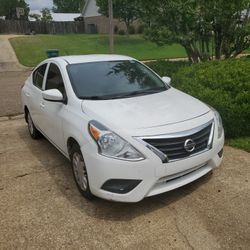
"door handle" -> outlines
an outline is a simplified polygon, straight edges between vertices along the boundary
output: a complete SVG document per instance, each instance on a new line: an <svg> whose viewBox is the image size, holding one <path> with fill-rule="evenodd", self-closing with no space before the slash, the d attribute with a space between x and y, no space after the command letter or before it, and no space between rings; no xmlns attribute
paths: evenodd
<svg viewBox="0 0 250 250"><path fill-rule="evenodd" d="M25 95L28 97L30 97L30 94L27 92L25 92Z"/></svg>
<svg viewBox="0 0 250 250"><path fill-rule="evenodd" d="M45 105L42 101L40 104L40 108L44 109L45 107Z"/></svg>

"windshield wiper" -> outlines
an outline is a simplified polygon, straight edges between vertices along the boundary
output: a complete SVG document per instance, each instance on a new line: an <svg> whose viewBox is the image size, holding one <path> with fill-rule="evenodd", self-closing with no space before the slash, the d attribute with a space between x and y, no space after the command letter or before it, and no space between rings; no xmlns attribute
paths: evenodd
<svg viewBox="0 0 250 250"><path fill-rule="evenodd" d="M110 99L104 96L80 96L77 98L87 100L105 100Z"/></svg>
<svg viewBox="0 0 250 250"><path fill-rule="evenodd" d="M128 97L138 96L147 94L151 94L160 92L166 90L166 88L164 87L162 88L151 89L143 90L133 91L131 92L118 95L114 96L112 99L114 99Z"/></svg>
<svg viewBox="0 0 250 250"><path fill-rule="evenodd" d="M122 94L118 94L102 96L82 96L78 97L79 99L88 100L105 100L116 99L130 97L143 95L148 94L157 93L165 90L168 88L163 87L162 88L158 88L143 90L139 90L126 93Z"/></svg>

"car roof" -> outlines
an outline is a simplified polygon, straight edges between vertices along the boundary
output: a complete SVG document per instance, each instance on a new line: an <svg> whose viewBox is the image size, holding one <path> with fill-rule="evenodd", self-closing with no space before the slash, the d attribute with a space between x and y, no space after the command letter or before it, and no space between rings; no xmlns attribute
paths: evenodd
<svg viewBox="0 0 250 250"><path fill-rule="evenodd" d="M75 64L92 62L96 62L111 61L130 60L134 60L136 59L127 56L119 55L113 55L97 54L94 54L90 55L82 55L64 56L52 58L54 61L64 60L65 61L69 64Z"/></svg>

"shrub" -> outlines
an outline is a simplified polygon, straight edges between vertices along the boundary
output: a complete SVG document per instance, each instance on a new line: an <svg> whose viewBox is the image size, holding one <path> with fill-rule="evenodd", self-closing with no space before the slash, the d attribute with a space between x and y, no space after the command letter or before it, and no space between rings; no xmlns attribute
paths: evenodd
<svg viewBox="0 0 250 250"><path fill-rule="evenodd" d="M155 61L146 63L146 64L161 76L167 76L172 77L172 75L180 70L181 68L186 67L190 65L190 63L186 61L174 61L158 60L160 61Z"/></svg>
<svg viewBox="0 0 250 250"><path fill-rule="evenodd" d="M133 26L129 26L128 29L128 33L131 34L135 34L135 27Z"/></svg>
<svg viewBox="0 0 250 250"><path fill-rule="evenodd" d="M123 30L119 30L118 33L120 35L125 35L125 31Z"/></svg>
<svg viewBox="0 0 250 250"><path fill-rule="evenodd" d="M242 59L235 59L202 63L193 65L189 67L184 67L174 74L172 80L172 85L177 88L203 101L218 110L222 117L223 122L227 138L230 138L244 136L250 136L250 61L247 57Z"/></svg>
<svg viewBox="0 0 250 250"><path fill-rule="evenodd" d="M136 34L143 34L145 27L145 25L139 25L136 32L138 33Z"/></svg>
<svg viewBox="0 0 250 250"><path fill-rule="evenodd" d="M114 28L114 33L117 34L119 29L117 25L115 25Z"/></svg>

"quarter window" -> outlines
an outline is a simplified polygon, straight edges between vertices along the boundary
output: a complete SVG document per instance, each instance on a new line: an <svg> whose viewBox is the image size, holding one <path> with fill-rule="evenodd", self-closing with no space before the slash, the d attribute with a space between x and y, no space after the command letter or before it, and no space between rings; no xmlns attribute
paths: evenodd
<svg viewBox="0 0 250 250"><path fill-rule="evenodd" d="M47 73L46 88L45 88L46 90L53 89L58 89L62 94L65 98L65 89L62 76L60 70L56 64L52 63L51 63L49 67L48 74Z"/></svg>
<svg viewBox="0 0 250 250"><path fill-rule="evenodd" d="M33 84L40 89L42 89L43 81L47 65L48 64L44 64L42 65L34 71L33 76Z"/></svg>

